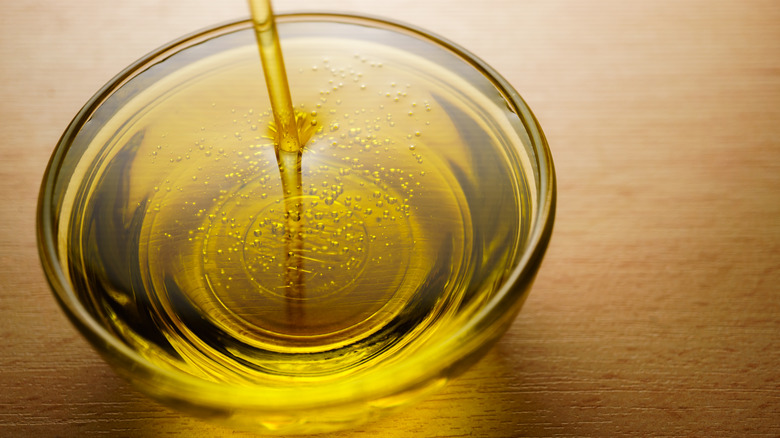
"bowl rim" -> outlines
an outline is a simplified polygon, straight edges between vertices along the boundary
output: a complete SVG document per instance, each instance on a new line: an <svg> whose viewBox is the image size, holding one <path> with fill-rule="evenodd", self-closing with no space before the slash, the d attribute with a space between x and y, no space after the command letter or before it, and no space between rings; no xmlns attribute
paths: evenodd
<svg viewBox="0 0 780 438"><path fill-rule="evenodd" d="M309 21L356 23L403 33L442 47L473 66L501 92L521 120L536 156L530 157L537 170L536 211L523 253L495 296L461 327L434 348L421 352L402 365L395 364L382 372L406 377L391 379L373 378L377 385L362 377L342 383L344 389L337 394L351 394L334 400L332 386L326 392L314 385L303 388L275 388L232 385L203 380L183 372L162 368L152 363L110 334L79 302L67 276L58 263L56 232L53 219L57 217L54 197L59 168L72 141L88 118L112 93L145 68L181 50L203 41L252 27L251 20L243 19L208 27L172 41L154 50L128 66L97 91L74 117L59 140L46 168L38 199L36 231L40 258L47 279L56 298L70 320L98 351L115 364L142 373L145 379L154 382L155 389L176 398L205 406L278 412L345 405L385 398L424 386L429 382L447 378L447 371L463 361L465 357L478 355L502 335L517 312L506 321L506 308L519 309L535 276L551 238L556 207L556 180L551 153L545 136L536 118L520 95L498 72L472 53L445 38L412 25L373 16L325 12L300 12L276 15L278 23ZM499 322L505 327L497 333L487 328ZM307 397L301 397L301 391L307 391ZM304 405L299 401L304 399L309 401Z"/></svg>

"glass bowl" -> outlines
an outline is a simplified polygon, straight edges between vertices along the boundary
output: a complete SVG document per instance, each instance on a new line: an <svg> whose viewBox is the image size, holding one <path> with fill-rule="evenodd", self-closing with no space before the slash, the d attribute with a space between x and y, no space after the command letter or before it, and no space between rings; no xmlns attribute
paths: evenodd
<svg viewBox="0 0 780 438"><path fill-rule="evenodd" d="M44 177L39 199L37 231L41 261L55 296L71 321L118 372L157 401L203 418L265 433L314 433L350 427L421 399L469 367L506 331L527 296L553 231L555 180L551 155L539 124L517 92L489 66L459 46L414 27L367 17L307 13L278 16L277 21L302 135L308 138L302 162L305 269L283 261L293 251L281 242L290 212L284 210L273 149L274 134L251 22L244 21L218 26L180 39L140 59L109 82L77 114L58 143ZM289 284L276 282L290 269L301 269L301 290L291 297Z"/></svg>

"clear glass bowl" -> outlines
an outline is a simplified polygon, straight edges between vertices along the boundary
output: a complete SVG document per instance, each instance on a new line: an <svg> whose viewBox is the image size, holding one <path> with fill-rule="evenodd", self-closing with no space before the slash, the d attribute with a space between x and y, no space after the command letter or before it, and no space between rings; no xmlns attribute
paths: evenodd
<svg viewBox="0 0 780 438"><path fill-rule="evenodd" d="M271 155L258 124L269 117L251 24L247 21L222 25L183 38L155 51L118 74L80 110L58 143L43 180L38 209L39 254L53 292L72 322L116 370L149 396L194 415L265 433L314 433L350 427L418 400L463 371L482 355L506 330L523 304L550 240L555 208L555 180L552 159L542 129L518 93L490 67L454 43L410 26L364 17L331 14L288 14L277 18L294 100L308 105L312 151L304 153L307 179L323 168L338 168L347 191L373 184L411 199L403 199L398 226L383 229L403 233L410 243L385 235L383 245L404 250L382 252L402 267L399 275L408 295L398 296L392 289L378 299L371 288L374 268L367 268L369 256L338 259L341 269L355 269L355 280L339 285L336 295L312 276L306 306L326 306L342 299L351 304L320 313L330 328L312 334L279 318L284 300L272 297L246 242L262 232L254 215L238 226L247 288L261 291L244 303L245 289L219 288L218 250L207 236L198 240L199 225L225 233L248 203L241 199L266 199L256 184L267 183L254 157ZM352 206L353 198L310 186L306 203L328 199L321 190L331 194L348 217L361 217L357 223L367 239L381 221L370 210ZM187 257L176 252L173 233L198 242L195 268L178 269ZM210 278L207 294L173 295L193 278ZM391 154L398 168L387 169L368 152ZM241 173L246 178L236 184L201 177L225 171L225 181ZM192 143L177 144L171 132L193 132ZM182 302L207 316L176 314ZM192 358L206 351L224 362L198 362ZM175 196L194 209L189 213L173 209ZM189 340L185 347L171 340L178 333ZM355 247L362 253L372 253L371 243ZM187 221L196 217L214 216L192 225ZM271 329L252 331L268 320ZM244 78L256 74L258 88ZM385 209L385 219L396 220L393 212ZM436 185L438 191L413 188Z"/></svg>

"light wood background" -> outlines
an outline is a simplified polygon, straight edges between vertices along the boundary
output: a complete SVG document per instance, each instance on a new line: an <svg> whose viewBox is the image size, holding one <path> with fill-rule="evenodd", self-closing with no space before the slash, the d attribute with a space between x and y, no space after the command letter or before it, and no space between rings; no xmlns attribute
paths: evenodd
<svg viewBox="0 0 780 438"><path fill-rule="evenodd" d="M417 24L461 44L500 70L530 103L545 130L554 154L559 180L558 216L552 243L528 302L509 332L483 361L434 397L403 413L334 437L703 436L780 437L780 2L773 0L491 0L457 1L435 0L276 0L277 11L320 9L369 13ZM66 2L31 0L2 3L0 14L0 400L0 436L42 437L249 436L186 417L147 400L112 372L67 321L49 291L39 265L34 234L34 216L39 183L53 147L71 118L94 92L127 64L175 37L209 25L248 15L244 1L172 0L73 0Z"/></svg>

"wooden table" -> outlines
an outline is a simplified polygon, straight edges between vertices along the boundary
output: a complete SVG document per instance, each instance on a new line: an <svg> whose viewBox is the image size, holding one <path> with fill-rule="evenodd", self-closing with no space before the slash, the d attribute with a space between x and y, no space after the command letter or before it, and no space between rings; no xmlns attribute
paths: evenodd
<svg viewBox="0 0 780 438"><path fill-rule="evenodd" d="M780 4L775 0L604 0L356 1L276 0L278 11L321 9L369 13L417 24L462 44L502 72L529 102L545 129L554 154L559 180L558 213L553 241L530 298L512 328L485 359L437 395L410 410L336 437L573 436L780 436ZM180 415L146 399L112 372L67 321L48 289L37 256L34 218L39 181L58 137L83 103L114 74L143 54L184 33L247 14L244 1L158 0L47 2L4 2L0 20L0 293L0 436L229 436L248 436Z"/></svg>

